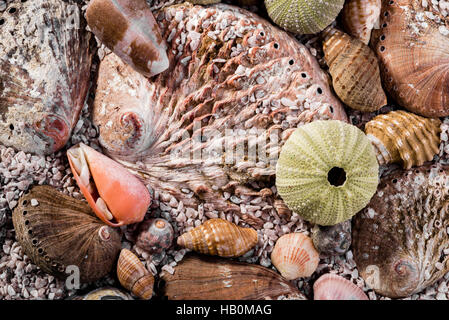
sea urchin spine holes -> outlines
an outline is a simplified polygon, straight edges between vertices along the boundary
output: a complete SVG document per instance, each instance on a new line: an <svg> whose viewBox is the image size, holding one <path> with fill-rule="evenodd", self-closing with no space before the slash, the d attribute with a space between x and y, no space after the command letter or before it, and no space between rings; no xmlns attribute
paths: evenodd
<svg viewBox="0 0 449 320"><path fill-rule="evenodd" d="M337 187L342 185L345 183L346 179L346 173L344 169L338 167L334 167L328 172L328 176L327 178L330 184Z"/></svg>

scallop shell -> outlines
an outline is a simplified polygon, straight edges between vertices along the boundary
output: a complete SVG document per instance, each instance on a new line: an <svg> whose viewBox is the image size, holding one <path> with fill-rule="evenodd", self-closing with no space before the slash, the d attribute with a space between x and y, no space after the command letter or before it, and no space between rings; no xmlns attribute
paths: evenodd
<svg viewBox="0 0 449 320"><path fill-rule="evenodd" d="M117 265L117 276L119 281L123 287L130 291L136 296L142 299L147 300L151 299L153 293L154 277L145 267L136 255L129 250L125 248L121 250Z"/></svg>
<svg viewBox="0 0 449 320"><path fill-rule="evenodd" d="M331 93L327 77L307 48L285 32L246 10L222 4L206 6L195 6L185 3L179 6L166 7L155 13L156 20L160 22L161 33L169 47L169 69L149 81L124 63L114 54L108 54L100 64L97 88L92 116L100 132L99 140L106 154L127 167L160 194L183 203L185 208L196 208L203 204L206 211L233 212L249 225L261 227L265 222L261 219L241 212L239 205L223 196L224 192L233 193L243 189L242 194L262 195L262 190L249 188L250 182L265 181L275 175L275 166L280 148L293 130L299 125L318 119L347 119L341 103ZM238 149L249 144L250 148Z"/></svg>
<svg viewBox="0 0 449 320"><path fill-rule="evenodd" d="M332 274L325 274L320 277L313 285L314 296L314 300L369 300L365 293L357 286L350 281L338 275Z"/></svg>
<svg viewBox="0 0 449 320"><path fill-rule="evenodd" d="M283 278L278 274L272 270L255 264L251 264L213 257L188 254L183 259L178 265L174 267L174 273L172 274L165 272L160 276L164 282L161 294L165 296L170 300L254 300L290 298L288 299L307 300L305 296L299 292L297 288Z"/></svg>
<svg viewBox="0 0 449 320"><path fill-rule="evenodd" d="M439 139L441 121L437 119L424 118L408 112L402 111L393 111L387 114L377 116L365 125L365 132L375 148L378 160L380 165L384 165L390 163L401 163L405 169L409 169L413 166L419 166L433 159L434 155L439 153L440 137Z"/></svg>
<svg viewBox="0 0 449 320"><path fill-rule="evenodd" d="M13 213L13 222L17 239L27 256L45 272L65 280L70 273L65 273L67 266L75 266L79 268L80 282L92 282L101 278L111 271L121 247L120 236L118 232L98 220L85 202L71 198L49 186L35 186L26 194L19 199L18 204Z"/></svg>
<svg viewBox="0 0 449 320"><path fill-rule="evenodd" d="M399 105L412 112L427 117L441 117L449 115L449 35L443 31L449 29L449 19L440 15L428 8L422 8L422 0L383 0L381 14L380 29L373 32L373 44L380 61L383 83L386 89Z"/></svg>
<svg viewBox="0 0 449 320"><path fill-rule="evenodd" d="M319 260L319 255L314 246L311 238L301 233L292 233L281 236L277 241L271 254L271 260L273 264L285 279L292 280L302 277L308 277L312 275L318 266Z"/></svg>
<svg viewBox="0 0 449 320"><path fill-rule="evenodd" d="M379 294L393 298L406 297L419 292L442 278L449 270L449 258L443 251L449 247L449 236L446 231L449 226L448 208L449 200L449 166L438 165L424 166L411 170L394 173L382 179L377 192L367 207L353 219L353 238L352 247L357 268L369 287L375 290Z"/></svg>
<svg viewBox="0 0 449 320"><path fill-rule="evenodd" d="M298 0L265 0L265 6L271 19L279 26L291 32L301 34L313 34L321 31L334 21L339 13L342 9L344 4L344 0L322 0L318 1Z"/></svg>
<svg viewBox="0 0 449 320"><path fill-rule="evenodd" d="M381 0L349 0L345 2L342 13L342 21L346 32L350 35L360 40L368 46L371 36L371 31L374 26L378 26L381 7Z"/></svg>
<svg viewBox="0 0 449 320"><path fill-rule="evenodd" d="M350 107L357 110L370 112L378 110L387 103L387 98L383 90L381 81L378 61L375 53L365 44L361 41L348 35L345 33L336 29L329 29L326 34L326 38L323 44L323 50L325 54L325 59L332 77L333 88L342 101Z"/></svg>
<svg viewBox="0 0 449 320"><path fill-rule="evenodd" d="M171 225L168 221L161 218L154 218L143 222L139 225L138 234L135 244L140 248L150 253L159 253L169 248L172 244L174 233L173 227Z"/></svg>
<svg viewBox="0 0 449 320"><path fill-rule="evenodd" d="M323 226L315 225L312 231L312 238L315 248L322 254L326 256L336 256L341 255L348 251L351 244L351 222L352 221L348 220L341 223L337 224L333 226Z"/></svg>
<svg viewBox="0 0 449 320"><path fill-rule="evenodd" d="M83 297L82 296L82 300L133 300L131 296L128 294L118 289L110 287L106 287L104 288L100 288L92 291L87 294Z"/></svg>
<svg viewBox="0 0 449 320"><path fill-rule="evenodd" d="M90 35L85 29L86 24L78 7L73 1L47 0L19 1L10 1L8 8L4 12L0 12L0 31L2 39L0 43L0 143L27 152L42 154L54 153L66 144L77 121L88 91L93 43Z"/></svg>
<svg viewBox="0 0 449 320"><path fill-rule="evenodd" d="M257 231L251 228L242 228L226 220L218 218L214 218L208 220L201 225L189 231L178 237L177 242L178 245L204 254L217 255L223 257L237 257L242 255L248 251L257 244L258 238Z"/></svg>
<svg viewBox="0 0 449 320"><path fill-rule="evenodd" d="M367 204L375 192L378 182L378 172L379 168L372 145L363 132L356 127L337 120L316 121L296 129L282 148L276 170L276 185L278 192L289 208L306 220L321 225L334 225L349 219Z"/></svg>

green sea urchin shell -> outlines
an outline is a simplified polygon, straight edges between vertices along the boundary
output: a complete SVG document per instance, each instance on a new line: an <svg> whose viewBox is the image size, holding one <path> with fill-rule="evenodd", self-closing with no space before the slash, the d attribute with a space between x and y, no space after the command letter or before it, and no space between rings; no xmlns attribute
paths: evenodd
<svg viewBox="0 0 449 320"><path fill-rule="evenodd" d="M364 208L376 191L378 183L378 163L372 146L363 132L356 127L337 120L329 120L325 121L315 121L296 129L285 143L281 151L276 170L276 186L279 193L289 208L306 220L321 225L334 225L349 219L360 210Z"/></svg>
<svg viewBox="0 0 449 320"><path fill-rule="evenodd" d="M344 4L344 0L265 0L265 4L269 17L279 26L291 32L302 34L312 34L317 33L323 30L336 19Z"/></svg>

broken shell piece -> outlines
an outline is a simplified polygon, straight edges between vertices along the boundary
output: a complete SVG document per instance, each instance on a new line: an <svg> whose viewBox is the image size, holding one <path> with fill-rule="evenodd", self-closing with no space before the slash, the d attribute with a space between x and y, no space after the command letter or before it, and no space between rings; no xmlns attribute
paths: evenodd
<svg viewBox="0 0 449 320"><path fill-rule="evenodd" d="M151 198L147 189L143 183L118 163L82 143L71 148L67 152L68 160L76 181L89 204L100 219L109 225L115 227L135 223L142 221L151 202Z"/></svg>

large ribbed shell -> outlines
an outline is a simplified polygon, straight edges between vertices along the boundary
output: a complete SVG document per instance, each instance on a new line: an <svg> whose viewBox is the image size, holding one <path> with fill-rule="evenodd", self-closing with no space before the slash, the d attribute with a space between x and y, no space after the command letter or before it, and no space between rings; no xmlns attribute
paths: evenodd
<svg viewBox="0 0 449 320"><path fill-rule="evenodd" d="M398 103L409 111L428 117L441 117L449 115L449 35L443 35L444 30L449 30L449 19L440 15L436 12L432 12L432 8L422 8L422 0L383 0L382 5L380 25L381 29L373 31L373 44L380 61L382 78L385 88ZM436 18L440 19L440 23L435 22ZM432 14L435 19L429 19Z"/></svg>
<svg viewBox="0 0 449 320"><path fill-rule="evenodd" d="M387 114L377 116L365 125L365 132L375 148L378 160L380 165L397 162L401 163L405 169L409 169L413 166L419 166L433 159L434 155L439 153L440 137L439 139L441 121L437 118L434 119L421 117L409 112L401 111L393 111Z"/></svg>
<svg viewBox="0 0 449 320"><path fill-rule="evenodd" d="M9 3L8 9L0 14L0 31L1 35L0 48L0 143L27 152L42 154L50 154L63 147L69 138L72 130L77 121L88 91L92 53L90 46L91 35L84 29L86 24L78 7L73 1L49 0L22 1L16 0Z"/></svg>
<svg viewBox="0 0 449 320"><path fill-rule="evenodd" d="M378 24L381 6L381 0L347 0L345 3L342 13L342 21L346 32L350 35L368 45L371 37L371 31L374 26Z"/></svg>
<svg viewBox="0 0 449 320"><path fill-rule="evenodd" d="M34 186L28 194L23 195L13 213L13 221L17 239L28 257L44 271L63 279L67 278L73 270L69 268L69 273L65 273L67 266L78 266L81 283L96 281L110 272L119 253L121 245L119 232L111 228L98 219L86 203L72 198L61 193L52 187L48 186Z"/></svg>
<svg viewBox="0 0 449 320"><path fill-rule="evenodd" d="M327 77L307 48L285 32L246 10L227 5L195 6L184 4L165 8L154 14L169 47L170 68L149 81L112 54L106 56L100 65L98 83L93 111L93 121L99 128L101 145L108 155L131 169L156 191L172 195L186 207L196 208L203 203L205 211L236 212L241 219L255 226L263 226L263 220L240 213L240 206L223 197L223 192L233 192L242 186L257 195L258 190L249 189L250 183L273 177L279 150L294 128L317 119L338 119L348 121L342 105L330 90ZM219 146L235 150L240 146L249 146L253 151L256 144L262 146L257 155L233 151L226 153ZM266 150L262 145L267 141Z"/></svg>
<svg viewBox="0 0 449 320"><path fill-rule="evenodd" d="M276 186L279 193L289 208L307 220L320 225L333 225L349 219L366 205L376 190L378 182L378 165L373 147L363 132L356 127L340 121L316 121L299 128L293 133L283 147L276 169ZM341 173L342 168L346 174L344 178Z"/></svg>
<svg viewBox="0 0 449 320"><path fill-rule="evenodd" d="M258 240L257 231L251 228L243 228L223 219L216 218L208 220L201 225L196 227L180 236L177 240L178 245L191 249L204 254L217 255L223 257L237 257L242 255L255 246Z"/></svg>
<svg viewBox="0 0 449 320"><path fill-rule="evenodd" d="M312 275L318 266L319 260L319 254L314 246L311 238L301 233L291 233L282 236L277 241L271 254L271 260L273 264L283 277L290 281L301 277L308 277Z"/></svg>
<svg viewBox="0 0 449 320"><path fill-rule="evenodd" d="M329 32L323 44L323 50L325 54L325 59L332 77L333 88L341 100L351 108L362 111L375 111L379 109L387 103L387 98L382 87L378 61L375 53L368 46L358 39L352 37L347 34L336 29L329 30Z"/></svg>
<svg viewBox="0 0 449 320"><path fill-rule="evenodd" d="M325 274L316 281L313 286L314 296L314 300L369 300L365 293L360 288L350 281L346 279L341 276L334 274Z"/></svg>
<svg viewBox="0 0 449 320"><path fill-rule="evenodd" d="M279 26L289 31L300 34L310 34L317 33L321 31L335 20L337 16L343 7L344 0L322 0L318 1L298 0L265 0L265 5L271 19Z"/></svg>
<svg viewBox="0 0 449 320"><path fill-rule="evenodd" d="M395 173L382 179L377 192L369 204L353 221L353 238L352 247L357 268L369 287L373 288L379 294L393 298L400 297L406 297L419 292L442 278L449 270L448 257L443 251L449 247L449 238L447 231L449 224L448 210L449 198L449 166L433 165Z"/></svg>

